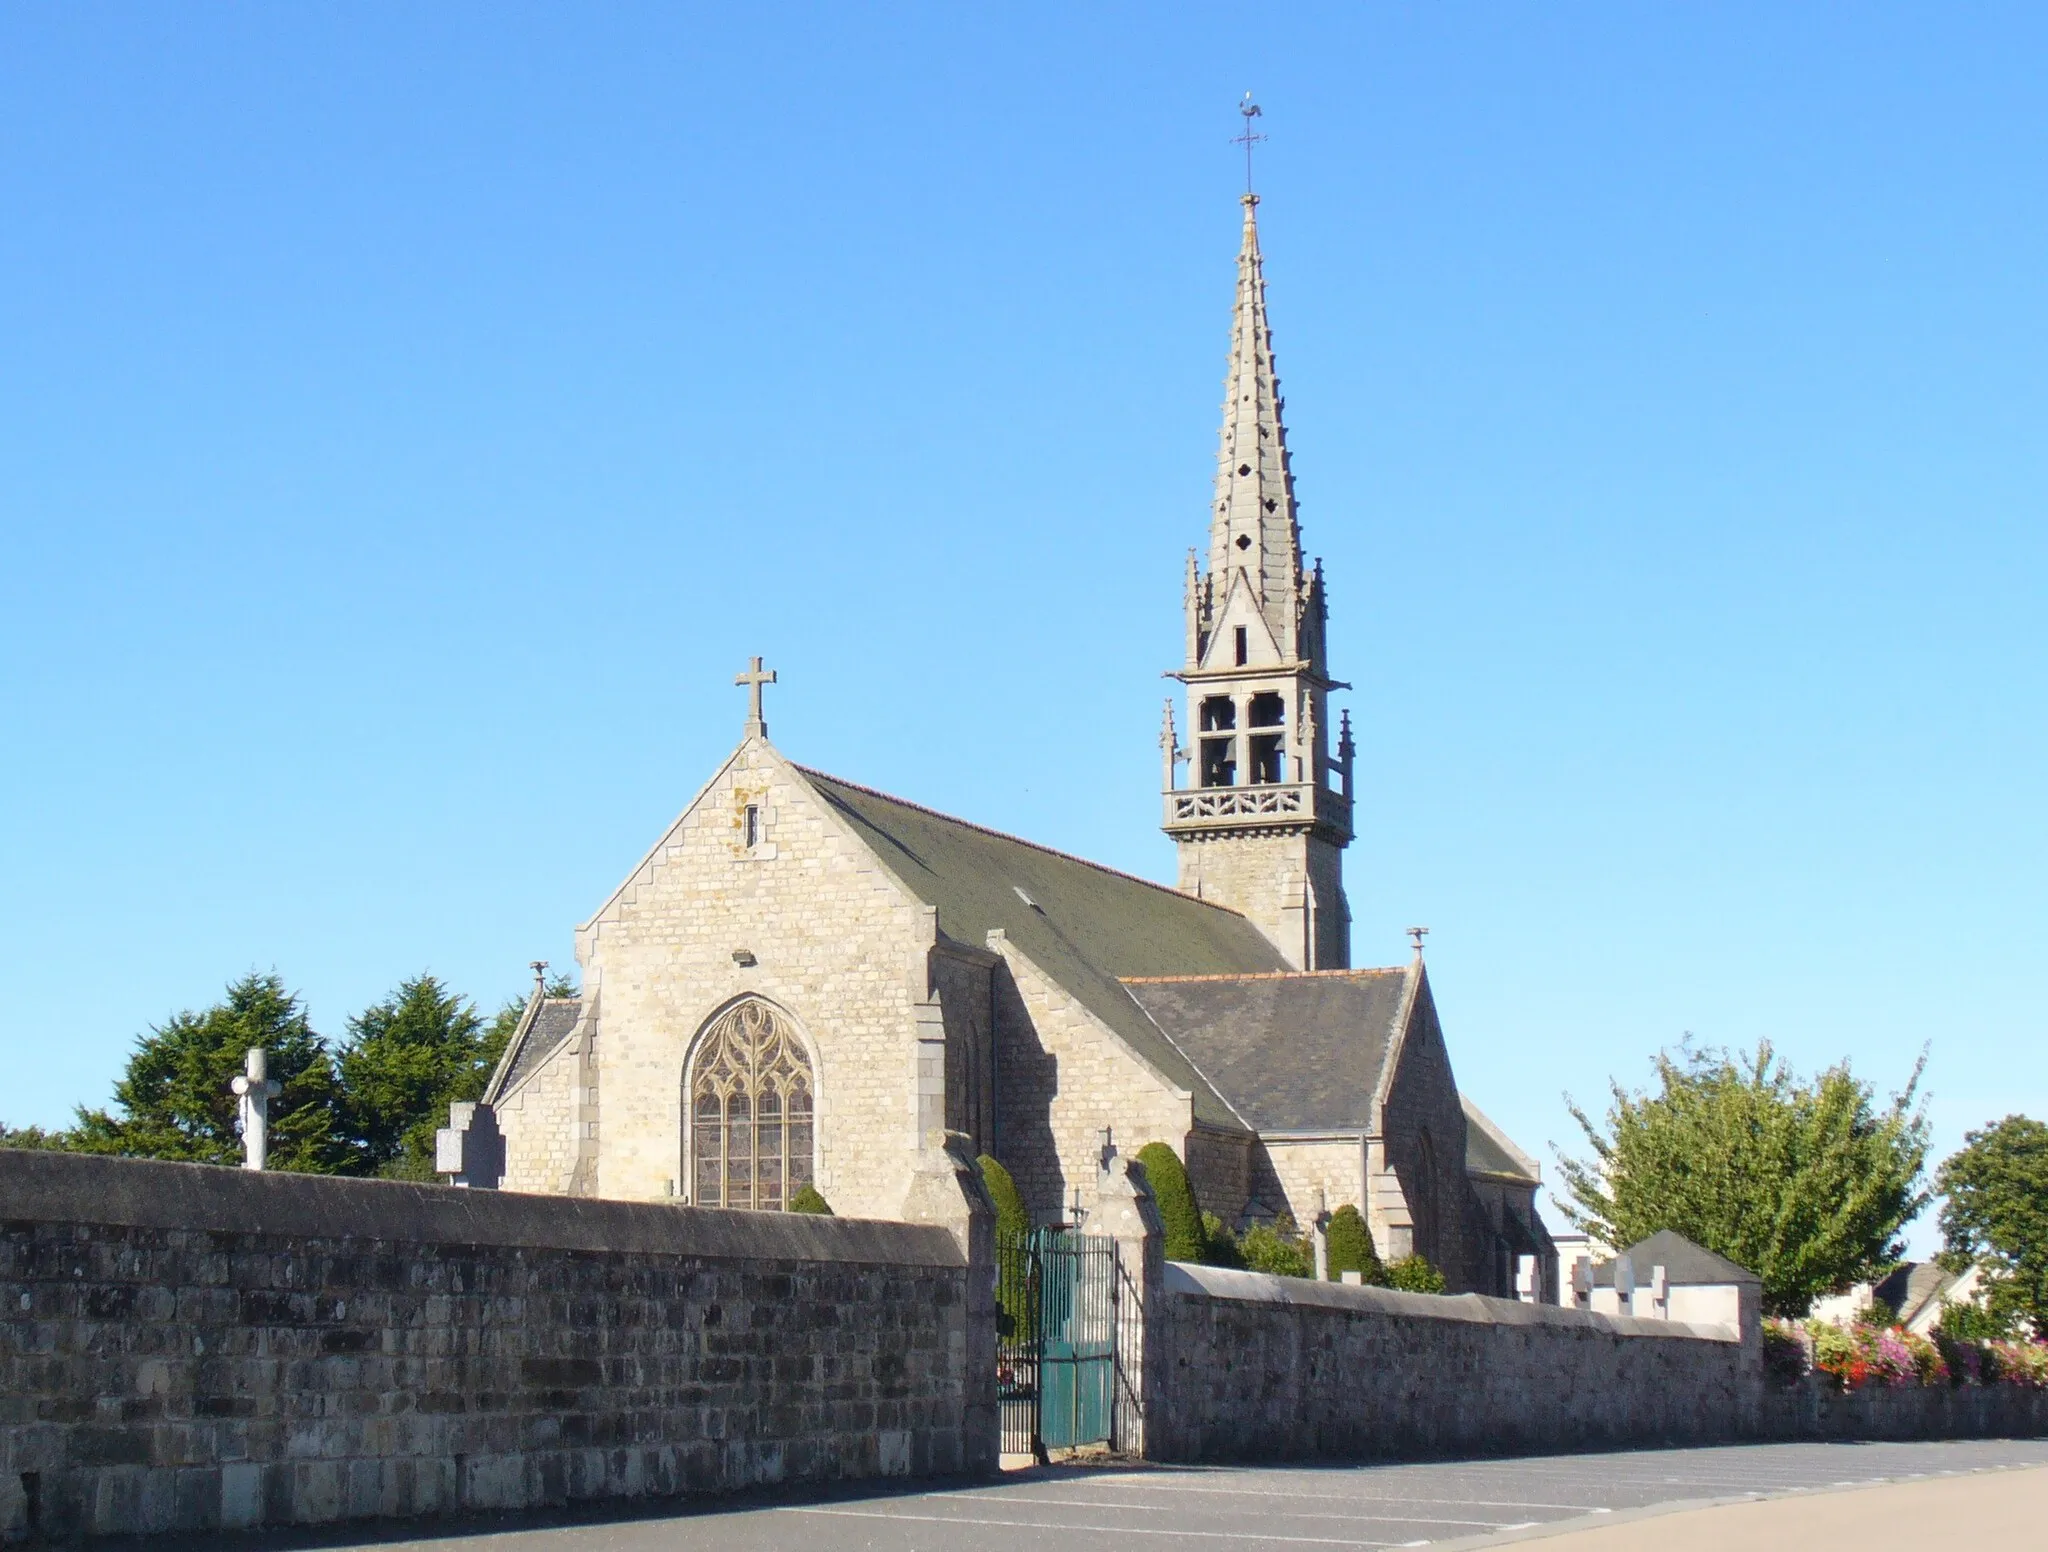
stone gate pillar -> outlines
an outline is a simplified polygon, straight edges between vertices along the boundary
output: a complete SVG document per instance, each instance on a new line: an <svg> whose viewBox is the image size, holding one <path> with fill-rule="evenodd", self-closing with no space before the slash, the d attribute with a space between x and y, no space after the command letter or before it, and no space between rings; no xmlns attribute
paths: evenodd
<svg viewBox="0 0 2048 1552"><path fill-rule="evenodd" d="M960 1460L955 1463L940 1461L920 1464L919 1474L995 1474L1000 1467L1000 1414L997 1393L997 1318L994 1205L988 1194L970 1138L961 1133L933 1129L925 1132L902 1212L903 1220L948 1228L960 1246L965 1260L966 1286L960 1349L957 1353L964 1395Z"/></svg>
<svg viewBox="0 0 2048 1552"><path fill-rule="evenodd" d="M1166 1354L1162 1322L1164 1307L1164 1230L1143 1165L1132 1159L1122 1158L1106 1140L1096 1186L1096 1208L1087 1223L1088 1231L1115 1239L1118 1253L1116 1394L1112 1428L1113 1444L1121 1453L1153 1459L1167 1426L1156 1410L1164 1395Z"/></svg>

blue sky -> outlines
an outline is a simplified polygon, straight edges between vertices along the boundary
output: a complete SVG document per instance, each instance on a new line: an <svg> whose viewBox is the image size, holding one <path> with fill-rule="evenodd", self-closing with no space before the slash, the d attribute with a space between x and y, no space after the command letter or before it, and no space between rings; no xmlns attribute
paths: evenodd
<svg viewBox="0 0 2048 1552"><path fill-rule="evenodd" d="M1333 655L1361 733L1360 833L1348 859L1358 961L1393 962L1422 922L1461 1082L1529 1147L1569 1139L1562 1092L1592 1100L1684 1032L1900 1083L1924 1045L1940 1145L2011 1109L2048 1113L2040 972L2048 850L2043 508L2048 14L2002 5L1307 6L5 5L0 28L0 929L15 965L0 1120L49 1123L104 1097L135 1034L256 966L303 990L323 1031L423 967L494 1006L596 906L739 735L743 657L767 655L776 741L802 761L1137 872L1171 876L1157 821L1156 711L1179 646L1181 554L1203 534L1238 221L1234 101L1249 86L1266 105L1262 218L1306 542L1331 579Z"/></svg>

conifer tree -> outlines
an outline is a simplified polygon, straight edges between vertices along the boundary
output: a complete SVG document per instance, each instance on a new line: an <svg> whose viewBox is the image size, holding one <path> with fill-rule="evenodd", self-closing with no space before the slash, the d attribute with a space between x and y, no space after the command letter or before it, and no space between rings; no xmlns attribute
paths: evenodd
<svg viewBox="0 0 2048 1552"><path fill-rule="evenodd" d="M349 1020L349 1034L334 1058L341 1090L337 1132L350 1151L350 1172L433 1179L434 1131L447 1124L449 1102L480 1098L495 1056L488 1043L485 1023L472 1004L426 973L403 982L392 995Z"/></svg>
<svg viewBox="0 0 2048 1552"><path fill-rule="evenodd" d="M109 1109L80 1110L68 1145L82 1151L226 1165L240 1164L244 1152L237 1126L239 1107L229 1083L243 1071L247 1049L258 1045L266 1049L269 1076L283 1086L269 1108L269 1168L331 1174L348 1166L348 1151L333 1133L335 1082L328 1051L309 1025L299 998L273 973L252 973L229 985L222 1001L205 1010L180 1012L138 1038Z"/></svg>

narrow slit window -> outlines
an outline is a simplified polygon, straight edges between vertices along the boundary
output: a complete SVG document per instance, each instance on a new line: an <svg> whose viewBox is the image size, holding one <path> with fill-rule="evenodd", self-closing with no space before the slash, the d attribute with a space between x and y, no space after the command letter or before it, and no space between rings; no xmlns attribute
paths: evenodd
<svg viewBox="0 0 2048 1552"><path fill-rule="evenodd" d="M749 804L744 807L743 822L744 847L750 851L757 847L761 838L761 817L759 805Z"/></svg>
<svg viewBox="0 0 2048 1552"><path fill-rule="evenodd" d="M1235 666L1245 666L1248 662L1248 627L1240 626L1235 628L1234 644L1235 648Z"/></svg>

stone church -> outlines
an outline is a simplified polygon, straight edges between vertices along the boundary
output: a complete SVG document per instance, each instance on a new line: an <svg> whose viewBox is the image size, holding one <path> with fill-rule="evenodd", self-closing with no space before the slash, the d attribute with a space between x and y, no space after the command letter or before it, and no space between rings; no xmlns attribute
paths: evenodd
<svg viewBox="0 0 2048 1552"><path fill-rule="evenodd" d="M576 936L582 995L533 999L484 1096L503 1138L508 1188L775 1211L809 1183L842 1215L897 1216L923 1135L943 1125L1005 1162L1038 1221L1060 1221L1075 1190L1090 1193L1106 1131L1126 1153L1159 1139L1181 1152L1205 1208L1238 1222L1358 1204L1384 1258L1420 1251L1459 1289L1512 1294L1519 1256L1545 1267L1552 1247L1534 1207L1538 1167L1459 1093L1419 946L1406 965L1354 969L1341 860L1354 832L1354 743L1346 715L1333 743L1323 570L1304 565L1267 312L1254 195L1247 194L1207 563L1188 555L1184 631L1184 733L1169 701L1161 740L1163 827L1178 849L1178 884L1170 889L795 763L768 739L760 659L743 676L752 709L739 745Z"/></svg>

